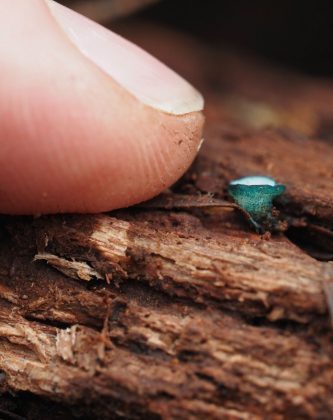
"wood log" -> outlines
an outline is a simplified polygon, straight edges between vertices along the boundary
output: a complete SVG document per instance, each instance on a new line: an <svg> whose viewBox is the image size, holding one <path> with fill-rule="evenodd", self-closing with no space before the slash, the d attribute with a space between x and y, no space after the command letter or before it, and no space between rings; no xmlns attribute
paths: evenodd
<svg viewBox="0 0 333 420"><path fill-rule="evenodd" d="M333 116L333 96L330 84L287 73L278 73L251 61L244 62L226 52L219 57L198 45L195 54L205 58L196 79L207 100L207 125L204 144L196 161L187 173L167 194L167 199L101 215L64 215L29 218L1 217L0 235L0 416L12 418L56 418L62 412L62 418L229 419L331 419L333 415L333 345L329 310L332 306L333 250L332 232L333 210L332 133L329 129ZM251 174L270 175L287 185L287 193L275 203L287 225L286 231L268 235L258 235L234 206L212 206L212 199L231 203L226 191L230 179ZM177 53L194 50L180 41Z"/></svg>

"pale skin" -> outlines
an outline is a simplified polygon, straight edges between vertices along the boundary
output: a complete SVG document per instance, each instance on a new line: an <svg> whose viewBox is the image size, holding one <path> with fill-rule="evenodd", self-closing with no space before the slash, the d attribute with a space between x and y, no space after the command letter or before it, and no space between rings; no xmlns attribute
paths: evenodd
<svg viewBox="0 0 333 420"><path fill-rule="evenodd" d="M201 96L191 86L146 54L112 34L46 0L1 0L0 5L0 180L0 214L33 214L67 212L92 213L128 206L153 197L176 181L193 161L202 138L203 117L202 112L203 102Z"/></svg>

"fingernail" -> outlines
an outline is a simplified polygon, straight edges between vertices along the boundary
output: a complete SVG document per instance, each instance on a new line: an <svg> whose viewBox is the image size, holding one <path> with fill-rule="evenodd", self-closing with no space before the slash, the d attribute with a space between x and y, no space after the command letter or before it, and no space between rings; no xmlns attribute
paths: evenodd
<svg viewBox="0 0 333 420"><path fill-rule="evenodd" d="M51 0L46 0L52 14L62 29L81 52L115 80L120 85L145 104L170 114L180 115L196 111L202 111L204 103L201 94L183 78L139 47L91 20Z"/></svg>

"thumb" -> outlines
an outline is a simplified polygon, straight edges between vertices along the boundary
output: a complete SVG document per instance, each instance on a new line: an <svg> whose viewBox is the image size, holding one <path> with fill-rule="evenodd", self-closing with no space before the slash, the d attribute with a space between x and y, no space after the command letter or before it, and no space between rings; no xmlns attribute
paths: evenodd
<svg viewBox="0 0 333 420"><path fill-rule="evenodd" d="M201 140L203 121L202 111L203 103L201 95L189 84L178 75L135 45L88 19L52 1L34 0L2 0L0 7L0 143L0 213L20 214L70 212L99 212L130 205L152 197L177 180L192 162Z"/></svg>

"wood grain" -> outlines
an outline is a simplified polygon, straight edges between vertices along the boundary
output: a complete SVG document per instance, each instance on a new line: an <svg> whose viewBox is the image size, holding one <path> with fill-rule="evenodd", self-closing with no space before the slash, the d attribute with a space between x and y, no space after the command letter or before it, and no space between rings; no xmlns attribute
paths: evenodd
<svg viewBox="0 0 333 420"><path fill-rule="evenodd" d="M168 199L102 215L64 215L33 218L2 217L0 225L0 385L1 393L0 410L22 418L45 418L45 403L51 407L48 418L57 418L56 407L68 418L206 419L331 419L333 415L332 331L329 313L332 309L333 195L332 167L333 137L327 122L332 120L333 91L328 83L274 70L226 53L220 55L198 45L194 53L206 63L200 67L197 60L192 74L205 94L207 102L206 141L196 161L185 175L168 193ZM287 185L287 193L275 204L287 226L286 232L261 236L253 232L243 215L234 208L226 192L227 185L231 178L251 174L261 174L274 177ZM178 53L191 64L193 49L181 38L177 44ZM37 402L24 414L28 395ZM13 404L13 392L22 403L21 408Z"/></svg>

